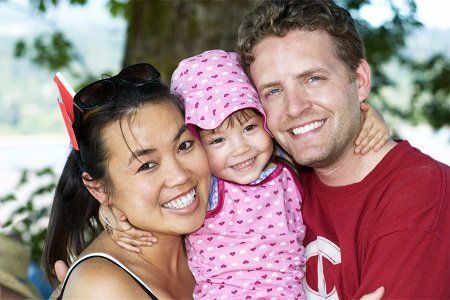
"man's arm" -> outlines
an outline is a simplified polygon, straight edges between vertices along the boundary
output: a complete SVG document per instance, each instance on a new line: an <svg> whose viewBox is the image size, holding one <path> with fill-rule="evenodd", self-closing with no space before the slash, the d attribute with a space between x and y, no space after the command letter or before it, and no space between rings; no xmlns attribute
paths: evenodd
<svg viewBox="0 0 450 300"><path fill-rule="evenodd" d="M388 299L396 298L407 299L450 299L450 246L430 232L415 230L405 230L392 233L381 238L370 247L362 269L361 285L354 298L357 298L381 285L386 289L384 297Z"/></svg>
<svg viewBox="0 0 450 300"><path fill-rule="evenodd" d="M395 174L396 180L389 183L384 196L379 203L372 227L368 231L367 248L362 252L364 256L360 258L360 287L354 297L358 298L363 294L381 285L386 288L385 298L421 299L450 299L450 168L439 163L424 164L419 161L412 161L413 166Z"/></svg>

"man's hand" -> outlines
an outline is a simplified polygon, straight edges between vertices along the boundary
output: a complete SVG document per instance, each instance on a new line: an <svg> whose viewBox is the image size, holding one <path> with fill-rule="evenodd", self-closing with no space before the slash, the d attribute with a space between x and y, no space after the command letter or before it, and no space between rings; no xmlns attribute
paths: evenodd
<svg viewBox="0 0 450 300"><path fill-rule="evenodd" d="M381 300L385 290L384 287L379 287L379 288L374 291L374 292L367 294L360 298L360 300Z"/></svg>
<svg viewBox="0 0 450 300"><path fill-rule="evenodd" d="M66 276L68 271L68 266L61 260L57 260L59 261L55 262L54 268L56 275L58 282L59 280L59 285L55 288L49 299L49 300L53 300L57 299L61 292L62 284Z"/></svg>

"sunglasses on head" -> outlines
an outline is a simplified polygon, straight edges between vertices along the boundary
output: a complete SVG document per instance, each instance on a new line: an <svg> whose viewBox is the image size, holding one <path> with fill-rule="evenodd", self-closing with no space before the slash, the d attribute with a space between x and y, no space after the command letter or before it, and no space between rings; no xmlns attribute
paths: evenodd
<svg viewBox="0 0 450 300"><path fill-rule="evenodd" d="M132 65L125 68L119 73L117 75L99 80L91 83L79 91L75 96L73 100L73 103L76 108L82 112L91 110L111 101L116 91L116 87L119 82L124 82L132 84L136 86L140 86L160 81L160 74L158 70L150 64L144 63L140 63L138 64Z"/></svg>

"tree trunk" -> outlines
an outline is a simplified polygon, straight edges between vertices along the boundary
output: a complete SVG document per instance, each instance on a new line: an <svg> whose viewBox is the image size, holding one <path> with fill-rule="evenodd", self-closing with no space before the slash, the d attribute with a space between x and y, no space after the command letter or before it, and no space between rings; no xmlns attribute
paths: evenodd
<svg viewBox="0 0 450 300"><path fill-rule="evenodd" d="M247 0L151 0L147 1L139 0L130 0L127 7L128 28L126 46L123 64L124 66L139 62L148 62L156 66L161 72L163 79L167 84L173 71L181 59L194 55L206 50L215 49L221 49L233 52L237 34L237 29L243 18L252 7L255 1Z"/></svg>

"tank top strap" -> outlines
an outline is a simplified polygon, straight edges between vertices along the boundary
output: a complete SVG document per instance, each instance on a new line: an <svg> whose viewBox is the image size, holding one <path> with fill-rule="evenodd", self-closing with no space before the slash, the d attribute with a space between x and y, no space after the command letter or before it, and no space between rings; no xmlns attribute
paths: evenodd
<svg viewBox="0 0 450 300"><path fill-rule="evenodd" d="M63 294L68 280L71 274L76 267L82 262L92 258L96 258L100 257L110 261L121 268L133 278L141 287L148 295L152 299L158 299L153 293L149 287L134 273L124 265L118 260L112 256L105 253L97 252L95 253L91 253L84 256L80 258L74 263L72 265L69 269L63 283L60 294L57 299L62 299Z"/></svg>

